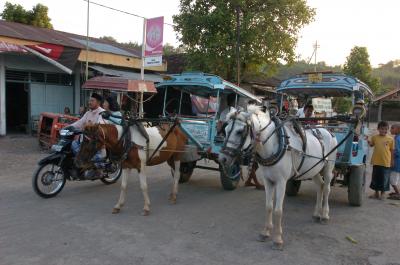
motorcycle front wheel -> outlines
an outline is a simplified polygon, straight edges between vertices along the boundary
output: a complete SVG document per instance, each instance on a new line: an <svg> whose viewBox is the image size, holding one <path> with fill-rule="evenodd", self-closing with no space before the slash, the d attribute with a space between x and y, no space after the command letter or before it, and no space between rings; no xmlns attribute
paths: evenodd
<svg viewBox="0 0 400 265"><path fill-rule="evenodd" d="M33 175L32 179L32 183L33 189L37 195L43 198L51 198L57 195L63 188L65 184L66 180L63 170L55 163L50 162L39 166Z"/></svg>
<svg viewBox="0 0 400 265"><path fill-rule="evenodd" d="M120 177L122 173L122 164L120 163L113 163L112 166L112 170L108 171L103 178L99 179L105 184L108 185L116 183Z"/></svg>

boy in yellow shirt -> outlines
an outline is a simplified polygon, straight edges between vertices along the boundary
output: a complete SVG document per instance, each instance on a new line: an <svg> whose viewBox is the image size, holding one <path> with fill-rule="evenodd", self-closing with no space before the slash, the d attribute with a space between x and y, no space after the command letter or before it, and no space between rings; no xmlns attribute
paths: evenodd
<svg viewBox="0 0 400 265"><path fill-rule="evenodd" d="M370 188L374 190L375 194L369 197L371 198L384 199L385 192L390 190L390 186L389 182L390 178L390 169L393 159L392 157L394 148L394 142L393 138L387 135L389 127L389 124L385 121L380 121L378 124L378 134L373 136L368 142L371 147L374 147L374 149L371 160L371 164L373 165L372 179L371 180Z"/></svg>

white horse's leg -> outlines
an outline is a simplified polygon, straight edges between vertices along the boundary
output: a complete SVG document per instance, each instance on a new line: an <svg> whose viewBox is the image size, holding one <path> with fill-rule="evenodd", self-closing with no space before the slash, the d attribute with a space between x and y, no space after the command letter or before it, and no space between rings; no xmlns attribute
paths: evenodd
<svg viewBox="0 0 400 265"><path fill-rule="evenodd" d="M126 198L127 189L128 177L131 173L131 169L123 169L122 172L121 188L120 195L119 199L117 203L114 207L112 211L113 214L119 213L125 202Z"/></svg>
<svg viewBox="0 0 400 265"><path fill-rule="evenodd" d="M333 172L332 174L333 166L327 166L326 170L325 168L324 171L324 176L323 195L323 203L322 210L321 221L324 223L328 222L329 218L329 198L330 192L331 186L330 188L330 183L333 177Z"/></svg>
<svg viewBox="0 0 400 265"><path fill-rule="evenodd" d="M263 242L268 238L271 236L271 232L273 228L272 216L273 208L273 202L274 188L273 183L272 183L264 178L265 193L266 199L266 217L264 229L261 232L259 236L259 241Z"/></svg>
<svg viewBox="0 0 400 265"><path fill-rule="evenodd" d="M169 199L171 203L175 204L177 199L178 190L180 175L180 161L178 160L179 161L174 161L174 169L172 170L173 174L173 186L171 194Z"/></svg>
<svg viewBox="0 0 400 265"><path fill-rule="evenodd" d="M317 195L315 207L313 215L313 220L317 221L318 223L321 219L322 209L322 201L323 197L322 196L323 192L323 188L324 182L320 174L318 174L313 177L313 180L316 186Z"/></svg>
<svg viewBox="0 0 400 265"><path fill-rule="evenodd" d="M139 171L140 187L141 189L143 194L144 200L143 215L145 216L149 215L150 211L150 201L148 193L147 178L145 170L146 168L145 162L141 162L140 173Z"/></svg>
<svg viewBox="0 0 400 265"><path fill-rule="evenodd" d="M277 182L275 184L275 206L273 216L273 231L274 229L273 238L273 249L281 250L283 249L282 228L282 223L283 203L285 195L286 185L287 180L286 180L282 178Z"/></svg>

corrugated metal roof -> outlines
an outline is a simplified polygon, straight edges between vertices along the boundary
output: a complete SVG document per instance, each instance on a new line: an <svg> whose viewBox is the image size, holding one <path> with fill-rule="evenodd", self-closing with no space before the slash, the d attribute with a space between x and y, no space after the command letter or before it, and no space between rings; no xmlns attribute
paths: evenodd
<svg viewBox="0 0 400 265"><path fill-rule="evenodd" d="M98 51L103 52L116 54L129 56L133 57L137 57L137 55L127 51L115 46L115 45L104 43L98 43L100 42L90 40L88 43L89 49ZM86 40L79 39L75 38L71 38L74 40L78 42L83 45L86 45Z"/></svg>
<svg viewBox="0 0 400 265"><path fill-rule="evenodd" d="M97 65L90 65L89 68L91 68L104 74L104 75L120 77L126 78L127 79L138 80L142 79L140 73L133 72L128 70L126 71L113 68L109 68ZM157 74L151 74L146 73L144 76L145 81L160 82L164 81L163 80L162 76Z"/></svg>
<svg viewBox="0 0 400 265"><path fill-rule="evenodd" d="M0 20L0 36L15 38L38 42L55 44L82 49L86 49L86 36L49 29L36 27L19 23L11 22ZM110 41L97 39L98 38L90 38L90 49L97 51L111 53L121 55L141 58L141 52L136 50L123 47Z"/></svg>

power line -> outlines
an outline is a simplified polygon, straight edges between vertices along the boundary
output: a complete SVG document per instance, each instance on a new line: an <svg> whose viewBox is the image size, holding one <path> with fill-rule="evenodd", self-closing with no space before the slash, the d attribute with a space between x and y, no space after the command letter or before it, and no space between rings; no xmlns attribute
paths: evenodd
<svg viewBox="0 0 400 265"><path fill-rule="evenodd" d="M133 16L144 19L146 19L145 17L132 13L115 8L98 3L96 2L90 1L89 0L90 4L92 4L108 9L118 12ZM165 25L168 25L174 27L175 25L168 23L164 22ZM82 1L88 2L88 0L84 0Z"/></svg>

